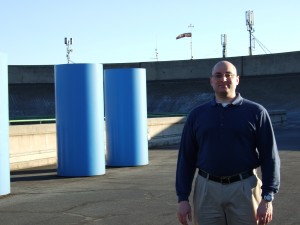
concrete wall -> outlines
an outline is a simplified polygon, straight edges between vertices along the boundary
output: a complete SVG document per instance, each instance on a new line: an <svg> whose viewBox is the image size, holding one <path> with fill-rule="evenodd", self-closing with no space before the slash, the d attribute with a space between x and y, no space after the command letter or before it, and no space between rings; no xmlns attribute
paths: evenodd
<svg viewBox="0 0 300 225"><path fill-rule="evenodd" d="M171 117L153 118L149 118L148 121L148 144L149 148L153 148L157 147L175 145L173 144L178 144L180 140L183 127L186 120L186 118L182 116L177 116L179 117Z"/></svg>
<svg viewBox="0 0 300 225"><path fill-rule="evenodd" d="M192 60L170 61L147 62L135 63L104 64L104 69L113 68L146 68L147 72L147 80L151 81L156 80L192 79L199 78L204 78L210 76L213 65L223 58L216 58L214 59L198 59ZM241 76L251 76L270 75L283 74L300 73L300 51L292 52L273 54L248 56L236 57L229 57L225 59L230 61L236 65L238 72ZM9 84L22 83L54 83L54 65L44 65L42 66L8 66L9 80Z"/></svg>
<svg viewBox="0 0 300 225"><path fill-rule="evenodd" d="M107 64L105 68L130 67L139 67L146 68L147 72L147 80L163 80L186 79L190 79L205 78L210 76L212 68L218 61L223 60L222 58L215 58L213 59L205 59L189 60L177 61L155 62L148 62L132 64ZM300 53L298 50L297 52L293 52L273 54L249 56L235 57L229 57L225 59L234 64L237 68L239 75L244 76L249 76L272 75L282 74L299 73L300 71Z"/></svg>
<svg viewBox="0 0 300 225"><path fill-rule="evenodd" d="M10 170L17 170L34 167L56 164L57 160L56 133L56 123L51 124L21 125L10 126ZM179 144L183 127L186 118L181 116L182 117L174 117L152 118L148 118L148 145L150 149L165 146ZM278 110L270 113L273 124L283 125L286 121L286 112Z"/></svg>
<svg viewBox="0 0 300 225"><path fill-rule="evenodd" d="M245 76L268 75L285 74L300 73L300 53L298 50L297 52L293 52L276 54L260 55L249 57L242 57L241 68L241 74Z"/></svg>
<svg viewBox="0 0 300 225"><path fill-rule="evenodd" d="M54 124L42 124L40 125L22 125L10 126L10 164L11 170L15 170L33 167L47 165L56 163L56 125Z"/></svg>

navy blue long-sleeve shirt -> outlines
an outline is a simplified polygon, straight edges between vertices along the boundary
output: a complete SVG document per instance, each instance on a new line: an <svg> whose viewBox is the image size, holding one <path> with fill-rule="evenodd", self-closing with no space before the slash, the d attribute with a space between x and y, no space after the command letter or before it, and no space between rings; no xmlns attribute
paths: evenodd
<svg viewBox="0 0 300 225"><path fill-rule="evenodd" d="M269 193L274 193L278 192L280 183L280 160L271 121L268 113L264 107L256 103L243 98L237 92L237 96L232 103L225 107L213 100L192 110L189 115L185 124L182 134L178 158L176 176L176 190L179 202L184 200L188 200L191 190L193 180L197 167L211 174L218 176L228 176L251 170L261 166L262 178L262 195Z"/></svg>

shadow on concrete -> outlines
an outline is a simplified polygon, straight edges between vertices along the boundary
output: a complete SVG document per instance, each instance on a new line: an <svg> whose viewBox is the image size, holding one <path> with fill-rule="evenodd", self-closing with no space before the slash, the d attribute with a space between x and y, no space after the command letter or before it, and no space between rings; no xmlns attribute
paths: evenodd
<svg viewBox="0 0 300 225"><path fill-rule="evenodd" d="M213 96L213 92L209 82L209 77L206 78L196 79L161 81L148 81L147 86L148 114L162 114L187 113L193 108L210 100ZM240 92L243 97L261 104L266 107L267 110L287 110L290 117L298 116L299 120L299 113L294 113L300 111L300 101L297 100L300 98L299 82L300 84L300 74L283 74L281 75L255 76L256 77L240 77L240 83L237 88L237 91Z"/></svg>
<svg viewBox="0 0 300 225"><path fill-rule="evenodd" d="M61 177L57 176L57 170L55 169L47 169L35 168L37 169L21 170L15 171L11 171L11 182L28 181L48 180L58 179L62 179L64 177Z"/></svg>
<svg viewBox="0 0 300 225"><path fill-rule="evenodd" d="M9 84L9 116L10 120L25 119L50 118L55 118L55 101L54 84Z"/></svg>

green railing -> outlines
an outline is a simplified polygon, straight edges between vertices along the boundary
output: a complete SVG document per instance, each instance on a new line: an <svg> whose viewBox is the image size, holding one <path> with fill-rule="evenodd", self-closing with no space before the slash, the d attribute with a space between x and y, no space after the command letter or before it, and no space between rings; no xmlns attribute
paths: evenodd
<svg viewBox="0 0 300 225"><path fill-rule="evenodd" d="M51 123L55 123L57 119L48 117L49 118L42 117L44 118L34 117L21 117L19 118L14 118L10 120L9 119L9 124L12 125L17 125L36 124L40 124ZM148 114L147 117L149 118L168 117L186 116L188 114L180 113L168 113L164 114Z"/></svg>
<svg viewBox="0 0 300 225"><path fill-rule="evenodd" d="M56 119L54 118L18 118L10 120L9 119L9 124L12 125L17 125L34 124L40 124L51 123L55 123L56 121Z"/></svg>

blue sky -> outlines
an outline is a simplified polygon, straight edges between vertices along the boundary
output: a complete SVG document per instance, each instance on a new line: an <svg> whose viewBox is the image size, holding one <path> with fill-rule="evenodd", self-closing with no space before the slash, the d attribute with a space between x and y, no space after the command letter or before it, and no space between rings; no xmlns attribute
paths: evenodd
<svg viewBox="0 0 300 225"><path fill-rule="evenodd" d="M183 38L176 41L176 36L182 33L192 31L192 54L194 59L222 57L221 34L227 34L227 57L244 56L249 54L249 34L246 27L245 12L252 9L254 16L254 36L272 53L300 51L300 33L299 29L300 15L299 11L300 5L300 0L250 0L252 1L232 0L223 1L217 0L204 1L198 0L154 0L150 1L126 0L67 0L63 1L53 0L0 0L0 53L6 53L9 65L37 65L62 64L67 62L64 37L73 38L72 52L69 57L76 63L115 63L156 61L155 49L157 49L159 61L184 60L191 58L190 37ZM257 42L252 55L265 54ZM191 23L194 27L191 31L188 27Z"/></svg>

